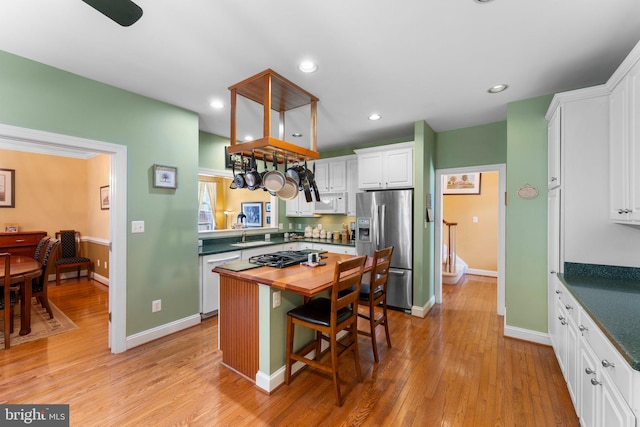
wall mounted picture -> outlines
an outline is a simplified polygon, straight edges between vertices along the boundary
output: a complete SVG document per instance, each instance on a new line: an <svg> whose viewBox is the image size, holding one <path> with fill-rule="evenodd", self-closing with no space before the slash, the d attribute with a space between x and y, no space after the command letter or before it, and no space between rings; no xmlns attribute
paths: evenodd
<svg viewBox="0 0 640 427"><path fill-rule="evenodd" d="M166 166L154 164L153 167L153 186L157 188L164 188L177 189L177 167Z"/></svg>
<svg viewBox="0 0 640 427"><path fill-rule="evenodd" d="M271 202L265 202L265 212L269 213L270 211L271 213Z"/></svg>
<svg viewBox="0 0 640 427"><path fill-rule="evenodd" d="M108 186L104 186L100 187L100 208L103 210L108 210L110 207L110 187Z"/></svg>
<svg viewBox="0 0 640 427"><path fill-rule="evenodd" d="M0 208L4 207L7 208L15 208L15 170L11 169L0 169Z"/></svg>
<svg viewBox="0 0 640 427"><path fill-rule="evenodd" d="M246 202L241 204L242 211L246 216L246 227L251 228L262 227L262 202Z"/></svg>
<svg viewBox="0 0 640 427"><path fill-rule="evenodd" d="M481 173L469 173L465 174L443 175L443 194L480 194L480 187Z"/></svg>

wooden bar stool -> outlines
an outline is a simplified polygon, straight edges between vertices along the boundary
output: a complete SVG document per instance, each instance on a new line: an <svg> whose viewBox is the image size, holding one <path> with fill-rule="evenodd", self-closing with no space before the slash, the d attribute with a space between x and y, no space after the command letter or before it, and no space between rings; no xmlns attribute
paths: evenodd
<svg viewBox="0 0 640 427"><path fill-rule="evenodd" d="M286 367L285 382L289 384L292 376L291 372L293 362L298 361L314 367L332 375L337 406L342 406L342 399L339 385L338 366L339 359L349 353L353 351L357 378L362 383L362 375L359 361L357 323L358 299L360 291L360 285L366 256L362 256L336 263L330 298L316 298L303 305L288 311L287 322ZM298 351L294 353L294 330L296 324L316 331L316 340L308 344ZM331 361L330 365L320 362L321 352L321 342L324 337L330 343L327 351L331 351ZM349 342L345 344L337 341L337 334L343 330L349 331ZM314 360L304 357L314 350L316 352ZM343 348L338 351L338 344Z"/></svg>
<svg viewBox="0 0 640 427"><path fill-rule="evenodd" d="M375 362L379 361L376 337L375 328L380 325L384 326L388 348L391 348L390 334L389 333L387 311L387 288L390 264L393 250L393 245L384 249L375 251L372 265L371 278L370 283L361 285L359 301L360 305L368 308L368 314L358 313L358 316L367 320L369 324L369 331L358 330L359 334L367 336L371 338Z"/></svg>

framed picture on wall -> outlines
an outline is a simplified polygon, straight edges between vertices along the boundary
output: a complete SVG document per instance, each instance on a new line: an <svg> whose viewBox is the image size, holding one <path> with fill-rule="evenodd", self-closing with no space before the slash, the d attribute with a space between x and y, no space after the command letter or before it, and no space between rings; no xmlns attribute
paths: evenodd
<svg viewBox="0 0 640 427"><path fill-rule="evenodd" d="M480 189L481 173L468 173L466 174L461 174L443 175L443 194L480 194Z"/></svg>
<svg viewBox="0 0 640 427"><path fill-rule="evenodd" d="M0 207L11 208L15 208L15 170L11 169L0 169Z"/></svg>
<svg viewBox="0 0 640 427"><path fill-rule="evenodd" d="M242 211L246 216L246 227L262 227L262 202L246 202L241 204Z"/></svg>
<svg viewBox="0 0 640 427"><path fill-rule="evenodd" d="M100 187L100 208L103 210L108 210L110 207L110 187L108 186L104 186Z"/></svg>
<svg viewBox="0 0 640 427"><path fill-rule="evenodd" d="M154 164L153 167L153 186L157 188L164 188L177 189L177 167L166 166Z"/></svg>

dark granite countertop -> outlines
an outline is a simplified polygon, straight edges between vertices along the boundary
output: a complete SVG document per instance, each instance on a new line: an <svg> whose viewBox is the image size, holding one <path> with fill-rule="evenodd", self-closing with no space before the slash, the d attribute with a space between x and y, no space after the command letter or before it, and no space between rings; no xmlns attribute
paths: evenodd
<svg viewBox="0 0 640 427"><path fill-rule="evenodd" d="M589 271L565 267L565 273L557 275L572 294L620 353L627 361L633 369L640 371L640 323L638 319L640 315L640 280L633 274L621 275L625 278L611 278L611 274L605 274L601 276L588 276Z"/></svg>
<svg viewBox="0 0 640 427"><path fill-rule="evenodd" d="M320 239L307 238L303 239L285 239L282 234L272 234L269 242L265 244L242 247L231 245L240 241L240 236L225 238L207 239L203 239L203 244L199 248L199 255L205 255L251 249L261 247L265 247L289 243L315 243L327 245L333 245L341 247L351 247L355 248L355 242L343 243L339 241ZM264 241L264 235L257 235L255 236L247 236L246 242L260 241Z"/></svg>

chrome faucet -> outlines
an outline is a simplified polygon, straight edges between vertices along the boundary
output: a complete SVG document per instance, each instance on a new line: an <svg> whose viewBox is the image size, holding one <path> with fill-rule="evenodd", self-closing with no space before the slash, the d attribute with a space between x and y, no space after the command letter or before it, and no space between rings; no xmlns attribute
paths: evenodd
<svg viewBox="0 0 640 427"><path fill-rule="evenodd" d="M245 243L246 241L246 231L243 230L242 233L242 243Z"/></svg>

